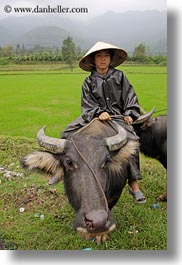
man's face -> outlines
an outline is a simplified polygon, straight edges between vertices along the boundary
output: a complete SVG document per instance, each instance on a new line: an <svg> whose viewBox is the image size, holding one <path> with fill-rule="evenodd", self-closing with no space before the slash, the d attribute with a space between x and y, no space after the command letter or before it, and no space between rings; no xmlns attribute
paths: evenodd
<svg viewBox="0 0 182 265"><path fill-rule="evenodd" d="M95 65L97 70L98 69L103 70L108 69L109 66L111 61L111 57L109 51L107 50L101 50L103 51L99 51L95 54L94 59Z"/></svg>

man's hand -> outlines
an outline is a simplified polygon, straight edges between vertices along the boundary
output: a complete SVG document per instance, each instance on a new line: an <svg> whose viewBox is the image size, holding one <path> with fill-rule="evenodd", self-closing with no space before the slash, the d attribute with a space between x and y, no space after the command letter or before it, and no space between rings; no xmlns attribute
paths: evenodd
<svg viewBox="0 0 182 265"><path fill-rule="evenodd" d="M103 121L106 120L111 120L111 119L110 115L106 112L104 112L100 114L98 118Z"/></svg>
<svg viewBox="0 0 182 265"><path fill-rule="evenodd" d="M130 124L134 121L133 120L130 116L125 116L124 119L125 123Z"/></svg>

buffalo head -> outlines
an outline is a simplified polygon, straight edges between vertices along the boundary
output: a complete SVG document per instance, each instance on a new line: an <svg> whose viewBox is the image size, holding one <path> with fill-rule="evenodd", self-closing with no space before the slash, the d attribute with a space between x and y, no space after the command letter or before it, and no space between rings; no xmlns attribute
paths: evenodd
<svg viewBox="0 0 182 265"><path fill-rule="evenodd" d="M22 159L23 166L31 170L36 169L46 172L51 176L51 182L57 182L63 177L66 194L70 203L76 212L76 216L73 227L86 239L95 237L98 242L103 241L107 239L108 235L115 227L115 222L110 211L117 201L127 180L127 171L128 159L135 153L138 148L138 143L131 141L127 141L127 135L125 130L121 127L113 122L112 127L96 119L90 126L78 132L69 139L59 139L50 137L45 135L45 127L40 130L37 135L38 142L40 146L45 148L48 151L38 151L28 155Z"/></svg>

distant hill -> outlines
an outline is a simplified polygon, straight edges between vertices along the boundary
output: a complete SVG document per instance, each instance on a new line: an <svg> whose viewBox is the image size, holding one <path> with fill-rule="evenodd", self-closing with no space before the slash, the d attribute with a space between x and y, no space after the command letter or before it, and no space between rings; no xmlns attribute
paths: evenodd
<svg viewBox="0 0 182 265"><path fill-rule="evenodd" d="M151 11L130 11L123 13L116 13L111 11L91 19L87 21L72 20L68 18L55 15L55 16L48 15L40 16L13 17L1 19L0 22L0 46L23 44L28 48L38 45L47 47L54 46L60 47L64 39L69 35L73 38L74 42L83 49L87 49L97 41L106 41L122 47L131 53L138 44L143 43L151 48L148 50L152 53L167 53L167 12Z"/></svg>
<svg viewBox="0 0 182 265"><path fill-rule="evenodd" d="M29 31L22 36L18 38L14 38L16 39L12 42L15 43L13 44L20 43L24 44L25 47L30 48L37 45L48 47L55 46L53 47L60 46L61 46L63 41L71 34L66 31L65 30L55 26L46 26L44 27L40 27L33 29L30 31Z"/></svg>

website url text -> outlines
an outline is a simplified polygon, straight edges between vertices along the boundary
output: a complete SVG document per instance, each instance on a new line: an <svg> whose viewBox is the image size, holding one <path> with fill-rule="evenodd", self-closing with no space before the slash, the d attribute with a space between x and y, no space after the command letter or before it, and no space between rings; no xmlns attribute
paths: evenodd
<svg viewBox="0 0 182 265"><path fill-rule="evenodd" d="M89 12L88 8L82 7L71 7L73 8L67 7L63 7L60 5L55 6L57 7L52 7L49 5L45 7L40 7L38 4L37 6L33 8L34 7L13 7L9 5L7 5L4 7L4 11L7 13L12 13L10 12L19 13L54 13L65 13L63 14L70 13L68 14L73 13L87 13Z"/></svg>

